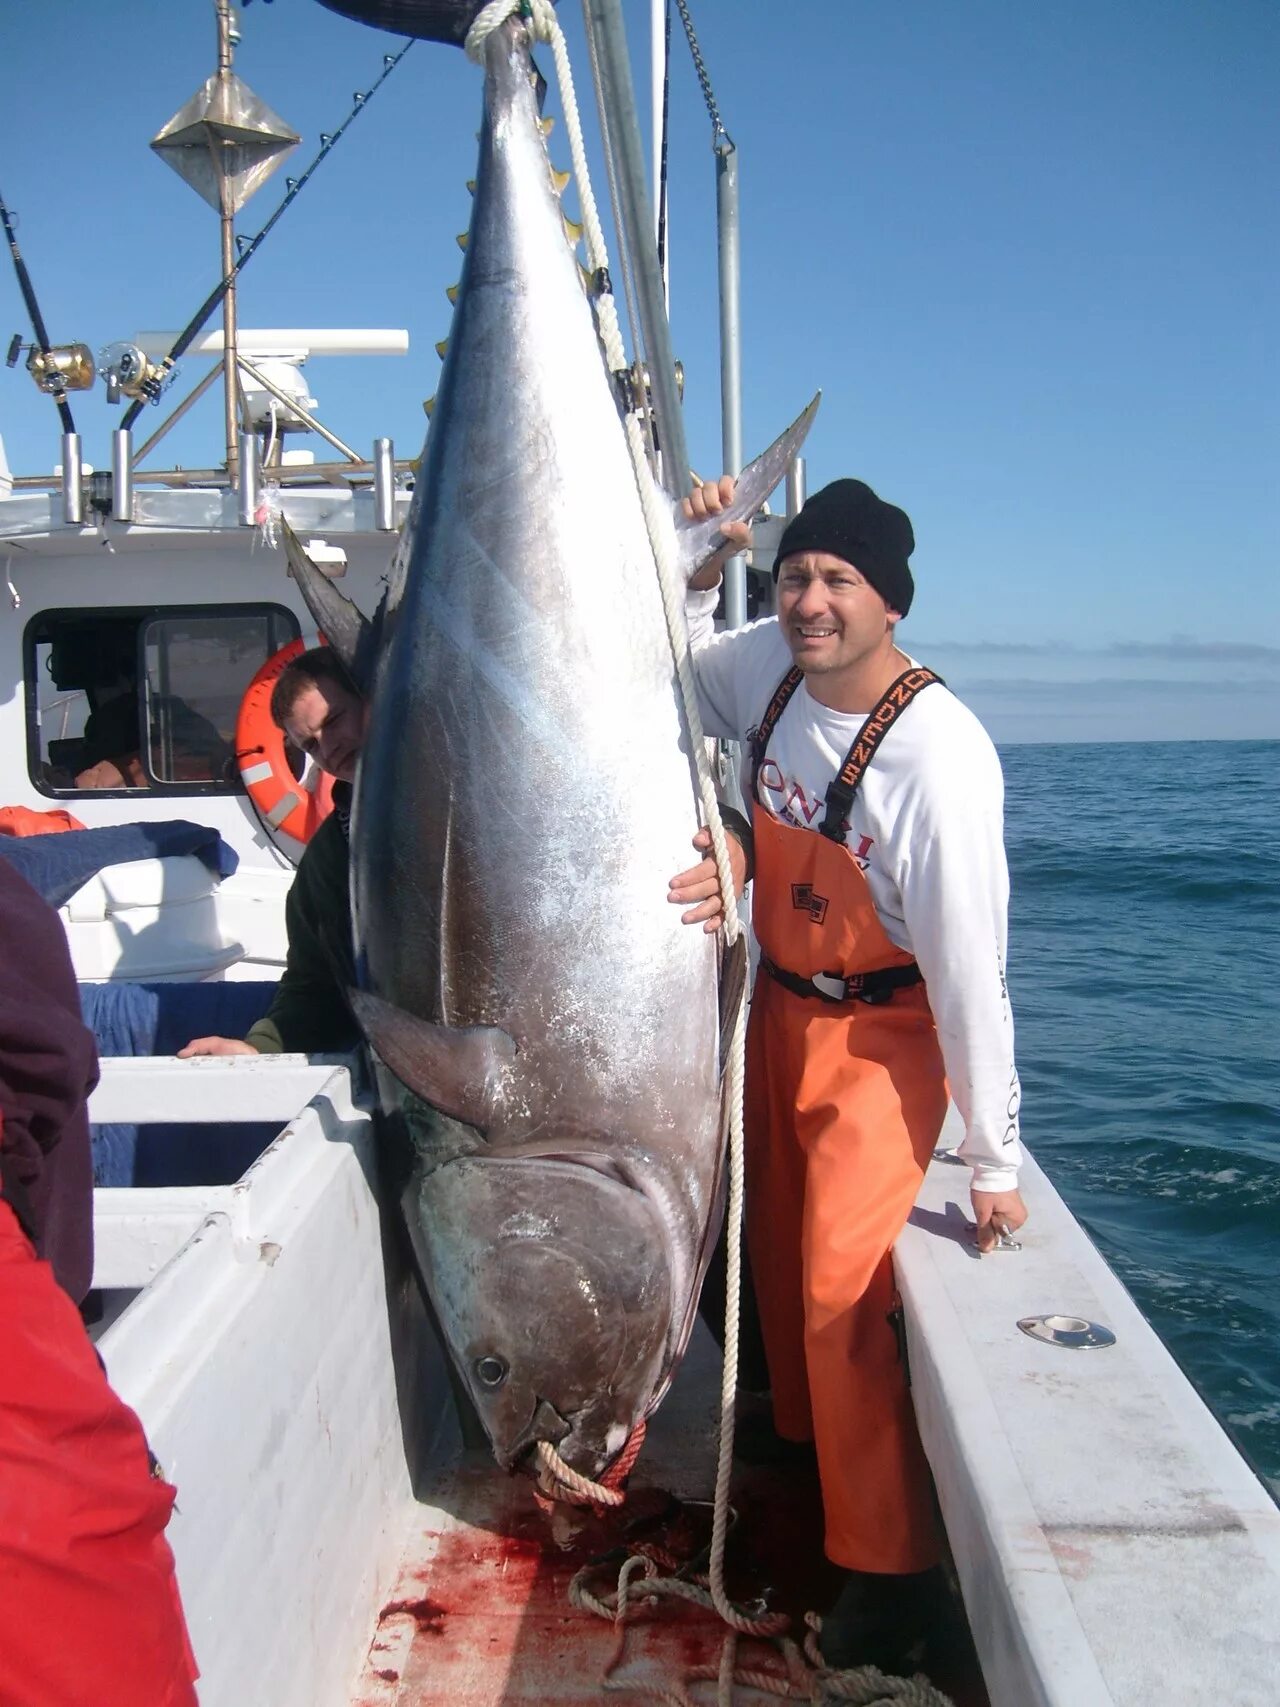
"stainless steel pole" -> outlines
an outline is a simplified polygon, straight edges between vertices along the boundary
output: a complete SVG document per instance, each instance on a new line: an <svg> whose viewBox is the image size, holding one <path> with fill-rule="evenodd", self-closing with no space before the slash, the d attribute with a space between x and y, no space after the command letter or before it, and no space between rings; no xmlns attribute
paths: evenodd
<svg viewBox="0 0 1280 1707"><path fill-rule="evenodd" d="M599 101L607 114L609 134L615 150L620 218L636 290L645 357L658 427L663 485L675 499L684 495L688 485L689 463L654 235L654 226L627 48L621 0L583 0L587 27L593 38L600 80Z"/></svg>
<svg viewBox="0 0 1280 1707"><path fill-rule="evenodd" d="M259 501L260 471L260 449L256 433L249 431L239 435L239 447L238 515L241 526L254 527Z"/></svg>
<svg viewBox="0 0 1280 1707"><path fill-rule="evenodd" d="M375 528L379 531L395 531L395 469L393 440L387 437L379 437L374 440L373 452Z"/></svg>
<svg viewBox="0 0 1280 1707"><path fill-rule="evenodd" d="M61 452L61 475L63 519L66 525L81 525L83 521L83 469L81 435L77 432L67 432L62 435Z"/></svg>
<svg viewBox="0 0 1280 1707"><path fill-rule="evenodd" d="M806 460L798 455L792 461L787 470L786 483L786 512L789 519L797 515L806 501Z"/></svg>
<svg viewBox="0 0 1280 1707"><path fill-rule="evenodd" d="M112 515L115 520L124 523L131 523L133 519L132 438L130 429L114 429L111 435L112 451Z"/></svg>
<svg viewBox="0 0 1280 1707"><path fill-rule="evenodd" d="M231 181L220 160L219 165L219 191L221 234L221 259L223 279L228 281L223 300L224 338L224 402L226 457L229 483L234 486L238 480L239 380L236 360L237 344L237 314L235 272L234 210ZM230 77L233 52L231 0L216 0L218 31L218 77L223 81Z"/></svg>
<svg viewBox="0 0 1280 1707"><path fill-rule="evenodd" d="M740 259L740 226L736 146L726 132L720 131L715 140L717 193L722 425L722 470L737 476L742 466L741 340L739 306ZM741 627L747 620L745 554L738 554L725 565L725 621L729 628Z"/></svg>

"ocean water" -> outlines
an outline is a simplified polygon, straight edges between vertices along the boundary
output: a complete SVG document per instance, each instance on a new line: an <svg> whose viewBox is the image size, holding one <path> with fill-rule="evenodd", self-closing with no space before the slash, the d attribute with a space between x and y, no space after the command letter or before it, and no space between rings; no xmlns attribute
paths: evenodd
<svg viewBox="0 0 1280 1707"><path fill-rule="evenodd" d="M1009 975L1024 1096L1024 1132L1039 1161L1233 1439L1277 1495L1280 1487L1280 742L1204 742L1187 744L1028 745L1004 747L1007 840L1012 889Z"/></svg>

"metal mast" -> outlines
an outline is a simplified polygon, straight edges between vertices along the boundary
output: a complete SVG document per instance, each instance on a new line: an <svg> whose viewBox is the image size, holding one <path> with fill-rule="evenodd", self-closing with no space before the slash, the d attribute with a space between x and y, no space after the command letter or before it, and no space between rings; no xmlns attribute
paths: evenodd
<svg viewBox="0 0 1280 1707"><path fill-rule="evenodd" d="M607 120L606 134L615 156L621 234L635 285L644 355L660 439L662 484L674 499L682 498L688 486L689 462L666 311L665 294L654 241L654 221L647 186L643 152L627 47L621 0L584 0L584 12L598 78L599 105Z"/></svg>
<svg viewBox="0 0 1280 1707"><path fill-rule="evenodd" d="M223 358L227 473L232 484L238 484L238 444L240 405L237 347L235 214L298 144L299 137L232 72L233 50L239 37L232 13L231 0L214 0L218 37L218 70L152 140L152 148L220 214L223 284L224 351Z"/></svg>

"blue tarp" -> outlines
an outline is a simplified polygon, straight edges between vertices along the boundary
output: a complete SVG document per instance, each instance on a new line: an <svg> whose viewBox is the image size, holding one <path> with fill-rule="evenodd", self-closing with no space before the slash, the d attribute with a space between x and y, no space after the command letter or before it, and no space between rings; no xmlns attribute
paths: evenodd
<svg viewBox="0 0 1280 1707"><path fill-rule="evenodd" d="M238 856L213 829L178 819L24 837L0 836L0 852L48 903L59 908L86 882L105 866L147 859L195 854L219 877L229 877L238 867Z"/></svg>
<svg viewBox="0 0 1280 1707"><path fill-rule="evenodd" d="M100 1055L139 1057L173 1054L194 1037L209 1035L241 1037L268 1008L276 987L274 982L137 983L123 982L79 985L84 1020L96 1036ZM98 1124L91 1127L95 1184L102 1186L199 1185L229 1183L239 1177L280 1130L278 1123L210 1124L156 1124L144 1125Z"/></svg>

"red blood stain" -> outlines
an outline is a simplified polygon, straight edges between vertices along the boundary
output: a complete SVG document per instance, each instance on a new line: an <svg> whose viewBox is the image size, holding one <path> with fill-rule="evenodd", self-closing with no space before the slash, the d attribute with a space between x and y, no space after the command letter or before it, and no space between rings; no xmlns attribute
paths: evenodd
<svg viewBox="0 0 1280 1707"><path fill-rule="evenodd" d="M414 1618L418 1631L436 1634L441 1633L445 1609L425 1597L414 1599L399 1599L388 1602L380 1609L379 1620L398 1614L406 1614Z"/></svg>

